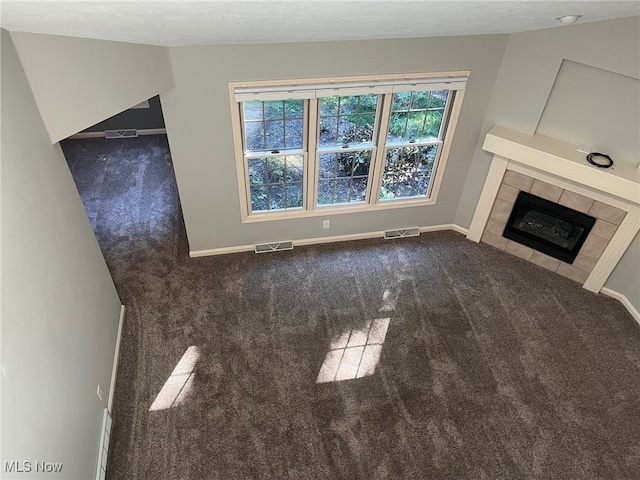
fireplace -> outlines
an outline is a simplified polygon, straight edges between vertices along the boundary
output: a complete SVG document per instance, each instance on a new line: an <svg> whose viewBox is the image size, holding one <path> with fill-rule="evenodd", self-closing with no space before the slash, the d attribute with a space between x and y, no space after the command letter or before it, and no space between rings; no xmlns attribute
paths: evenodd
<svg viewBox="0 0 640 480"><path fill-rule="evenodd" d="M520 191L515 202L513 209L507 222L503 233L504 237L525 245L569 264L573 263L596 221L594 217L588 215L523 191Z"/></svg>
<svg viewBox="0 0 640 480"><path fill-rule="evenodd" d="M538 134L529 135L495 125L485 138L483 149L494 154L490 168L467 235L470 240L481 241L580 283L587 290L599 292L640 229L640 171L635 165L617 161L615 170L595 167L587 162L584 155L575 145ZM513 212L521 191L590 217L596 221L585 225L552 213L553 221L540 213L527 214L531 211L541 212L536 203L523 213ZM537 234L535 249L523 243L530 241L535 224L548 223L551 234ZM507 237L514 223L518 224L527 223L517 241ZM569 261L559 259L543 249L569 249ZM562 223L554 223L558 220L573 224L570 230ZM519 221L511 219L512 213L523 218ZM556 228L558 235L562 240L553 237Z"/></svg>

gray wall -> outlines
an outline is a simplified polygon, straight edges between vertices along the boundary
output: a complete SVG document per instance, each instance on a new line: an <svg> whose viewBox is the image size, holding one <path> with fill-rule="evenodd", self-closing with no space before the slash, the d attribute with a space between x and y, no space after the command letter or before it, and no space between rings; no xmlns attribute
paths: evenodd
<svg viewBox="0 0 640 480"><path fill-rule="evenodd" d="M99 442L102 410L107 405L120 309L120 302L59 145L52 145L38 111L9 34L2 29L1 46L1 130L2 280L2 469L5 461L43 461L64 463L62 474L48 474L49 478L89 479L94 477ZM3 478L48 478L31 472L7 476ZM96 390L98 383L103 387L103 401L98 400Z"/></svg>
<svg viewBox="0 0 640 480"><path fill-rule="evenodd" d="M535 133L560 139L578 145L589 147L587 151L610 154L617 165L626 164L637 167L640 162L640 142L638 137L640 130L640 80L568 60L564 60L559 72Z"/></svg>
<svg viewBox="0 0 640 480"><path fill-rule="evenodd" d="M150 98L173 86L173 82L167 49L163 47L31 33L11 32L12 36L39 110L52 143L57 142Z"/></svg>
<svg viewBox="0 0 640 480"><path fill-rule="evenodd" d="M191 249L195 251L287 239L299 239L362 233L404 226L428 226L453 222L471 158L479 135L486 109L507 41L507 36L478 36L399 40L256 45L170 47L175 87L160 95ZM450 71L471 70L470 79L437 205L355 214L329 215L325 217L247 224L241 223L232 132L228 85L230 81L359 75L373 74ZM322 230L323 218L331 218L331 229Z"/></svg>
<svg viewBox="0 0 640 480"><path fill-rule="evenodd" d="M493 125L497 124L529 134L535 133L564 59L636 79L640 78L640 17L628 17L621 19L590 23L511 35L507 47L484 123L459 204L455 223L465 227L469 226L491 162L491 155L482 150L483 137ZM640 291L638 287L640 238L636 238L605 286L626 295L636 309L640 310ZM593 114L590 105L575 105L574 117ZM627 109L619 115L632 115L639 107L629 102ZM603 120L614 123L620 120L617 116ZM600 86L605 92L610 86L606 84ZM628 139L626 144L631 144L634 139ZM636 132L635 145L639 147Z"/></svg>

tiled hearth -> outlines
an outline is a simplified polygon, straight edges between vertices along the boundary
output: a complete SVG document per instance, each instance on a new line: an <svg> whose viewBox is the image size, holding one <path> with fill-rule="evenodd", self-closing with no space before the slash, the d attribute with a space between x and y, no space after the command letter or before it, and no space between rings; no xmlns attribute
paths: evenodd
<svg viewBox="0 0 640 480"><path fill-rule="evenodd" d="M487 243L580 283L585 282L627 213L620 209L529 176L510 170L506 170L495 201L481 238L483 242ZM553 202L595 217L597 221L586 240L573 264L566 263L514 241L506 239L502 235L517 196L521 190Z"/></svg>
<svg viewBox="0 0 640 480"><path fill-rule="evenodd" d="M531 136L496 126L487 135L483 148L494 155L486 181L467 235L470 240L485 242L580 283L588 290L598 293L640 229L640 169L620 161L611 169L598 168L586 162L586 155L578 151L575 145L540 135ZM597 218L595 224L573 263L569 264L504 237L503 232L520 190Z"/></svg>

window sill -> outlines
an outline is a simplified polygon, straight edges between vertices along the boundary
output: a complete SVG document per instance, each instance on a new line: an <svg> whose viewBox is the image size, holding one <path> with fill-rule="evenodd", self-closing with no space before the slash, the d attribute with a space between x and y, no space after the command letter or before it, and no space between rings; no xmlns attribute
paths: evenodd
<svg viewBox="0 0 640 480"><path fill-rule="evenodd" d="M269 213L255 213L243 219L241 223L256 223L316 217L343 214L365 213L393 209L427 206L435 205L435 199L429 198L420 198L418 199L388 200L371 205L362 204L357 206L348 205L324 207L318 207L312 210L281 211Z"/></svg>

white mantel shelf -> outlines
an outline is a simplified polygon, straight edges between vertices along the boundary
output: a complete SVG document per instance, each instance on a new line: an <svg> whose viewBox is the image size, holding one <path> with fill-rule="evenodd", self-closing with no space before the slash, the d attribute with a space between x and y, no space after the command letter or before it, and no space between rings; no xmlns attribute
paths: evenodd
<svg viewBox="0 0 640 480"><path fill-rule="evenodd" d="M627 213L582 287L598 293L640 229L640 170L630 163L621 161L615 162L612 168L605 169L590 164L586 159L586 154L577 150L578 146L549 137L540 135L528 135L499 126L494 126L485 138L483 149L494 154L492 162L475 213L468 231L467 238L478 243L482 236L504 175L507 170L512 170L615 207Z"/></svg>
<svg viewBox="0 0 640 480"><path fill-rule="evenodd" d="M540 135L528 135L500 126L494 126L485 138L483 149L492 153L535 169L547 174L554 175L579 185L592 188L627 201L636 205L640 205L640 171L631 164L623 162L615 162L613 167L606 169L591 165L586 159L586 154L578 151L578 146L549 137Z"/></svg>

